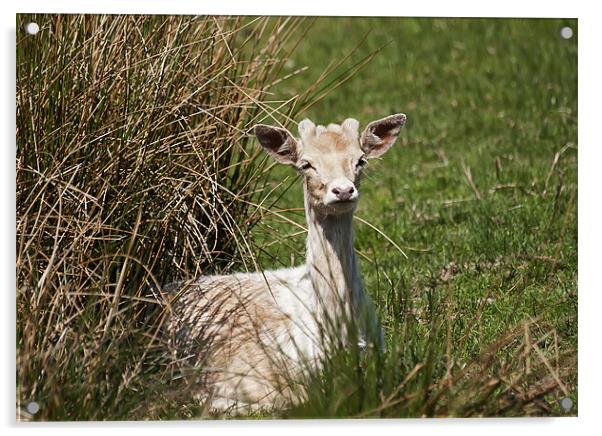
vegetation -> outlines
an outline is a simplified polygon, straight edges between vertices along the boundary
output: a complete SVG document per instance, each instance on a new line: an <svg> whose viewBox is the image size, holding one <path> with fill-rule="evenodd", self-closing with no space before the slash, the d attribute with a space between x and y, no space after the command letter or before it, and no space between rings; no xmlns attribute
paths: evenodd
<svg viewBox="0 0 602 436"><path fill-rule="evenodd" d="M576 288L577 254L577 43L560 37L560 29L567 25L576 30L575 20L343 19L320 18L294 57L296 65L311 65L309 72L286 83L283 92L307 88L329 62L351 51L363 34L367 36L352 61L366 50L383 49L348 82L304 114L324 124L354 115L364 124L388 113L404 112L409 116L401 141L379 163L367 166L368 175L362 184L356 247L363 257L363 271L367 289L375 299L386 327L388 352L382 366L353 372L354 365L332 368L337 375L320 378L310 402L299 409L300 415L325 416L357 415L388 416L563 414L556 401L568 394L576 404L577 293ZM302 255L303 235L293 236L286 245L271 251L273 258L288 261L291 250ZM276 223L255 228L267 240L292 228ZM301 205L299 187L296 183L278 205L283 208ZM291 172L273 172L274 181ZM380 229L392 242L373 228Z"/></svg>
<svg viewBox="0 0 602 436"><path fill-rule="evenodd" d="M31 21L39 23L41 31L33 37L20 31L17 43L17 354L17 374L19 411L32 399L40 403L39 419L129 419L156 399L155 391L171 378L159 337L166 307L161 291L162 285L177 279L195 277L205 271L227 270L240 261L253 270L253 250L248 244L248 233L268 204L261 189L266 173L264 154L249 144L249 131L257 122L282 120L295 115L294 99L280 103L267 95L287 57L286 47L301 36L302 19L255 19L199 17L71 16L19 15L18 28Z"/></svg>
<svg viewBox="0 0 602 436"><path fill-rule="evenodd" d="M33 398L42 405L35 419L191 419L207 413L187 397L172 395L171 375L157 338L165 303L155 290L168 281L208 272L287 266L303 262L305 237L301 187L291 169L270 166L249 139L249 129L255 122L282 123L307 117L319 123L339 122L350 116L365 123L397 111L409 115L399 143L379 162L371 162L362 185L356 232L366 288L375 300L385 328L387 349L384 355L347 350L329 361L326 369L309 380L305 403L272 414L283 417L371 417L576 415L577 407L577 38L562 40L559 29L569 25L577 36L577 20L408 19L390 18L247 19L18 16L18 26L33 19L42 25L37 37L17 36L17 395L22 407ZM559 406L559 399L569 396L575 405L568 412Z"/></svg>

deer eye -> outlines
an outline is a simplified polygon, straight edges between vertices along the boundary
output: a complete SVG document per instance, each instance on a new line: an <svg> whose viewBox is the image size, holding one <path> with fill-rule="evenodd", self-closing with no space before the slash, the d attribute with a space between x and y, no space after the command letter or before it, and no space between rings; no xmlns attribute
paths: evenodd
<svg viewBox="0 0 602 436"><path fill-rule="evenodd" d="M315 170L315 167L310 163L306 161L302 161L299 167L299 169L300 169L304 171L311 169Z"/></svg>
<svg viewBox="0 0 602 436"><path fill-rule="evenodd" d="M356 164L356 169L359 170L363 168L367 163L368 162L366 158L363 155L358 161Z"/></svg>

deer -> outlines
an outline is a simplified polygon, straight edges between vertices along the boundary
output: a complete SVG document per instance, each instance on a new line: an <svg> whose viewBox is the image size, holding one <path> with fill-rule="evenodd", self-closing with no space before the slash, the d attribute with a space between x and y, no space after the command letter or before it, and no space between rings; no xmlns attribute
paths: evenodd
<svg viewBox="0 0 602 436"><path fill-rule="evenodd" d="M237 411L280 408L301 400L303 392L290 381L301 380L309 371L319 369L329 354L338 347L355 344L362 349L373 347L383 351L384 336L374 304L364 289L358 260L354 248L353 216L358 204L361 174L369 160L383 155L395 142L406 121L406 115L399 113L369 123L360 135L358 121L350 117L339 124L317 125L306 118L298 124L299 137L295 138L287 129L261 124L254 126L254 134L265 151L279 163L293 167L303 181L307 234L306 263L297 267L224 275L205 275L191 282L180 282L168 286L173 296L168 328L171 351L179 363L202 369L198 397L212 409Z"/></svg>

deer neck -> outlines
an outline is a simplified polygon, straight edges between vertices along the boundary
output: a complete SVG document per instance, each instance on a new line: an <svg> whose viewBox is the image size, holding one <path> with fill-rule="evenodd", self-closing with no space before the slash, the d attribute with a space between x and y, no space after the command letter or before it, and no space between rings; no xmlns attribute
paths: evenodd
<svg viewBox="0 0 602 436"><path fill-rule="evenodd" d="M361 281L358 263L354 249L353 213L337 215L322 215L316 210L310 206L306 196L305 206L308 225L307 254L307 266L318 304L330 316L339 317L342 310L346 315L350 315L358 294L361 290Z"/></svg>

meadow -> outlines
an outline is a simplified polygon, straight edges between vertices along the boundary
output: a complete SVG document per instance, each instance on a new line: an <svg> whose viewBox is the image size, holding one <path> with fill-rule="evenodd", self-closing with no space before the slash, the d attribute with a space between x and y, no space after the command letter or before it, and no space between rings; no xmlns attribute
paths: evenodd
<svg viewBox="0 0 602 436"><path fill-rule="evenodd" d="M256 418L502 416L577 415L577 20L521 19L339 18L209 20L124 18L72 21L82 30L62 28L52 16L18 16L18 27L31 18L46 22L45 52L24 35L17 36L17 401L23 419L191 419L214 416L184 395L164 359L156 333L163 305L148 287L198 274L295 265L304 261L305 234L301 183L293 171L266 160L249 133L253 123L281 121L295 134L295 123L306 117L321 125L356 117L362 124L403 111L409 118L396 145L380 161L371 161L366 170L356 222L356 239L366 290L374 299L385 330L386 353L342 351L307 383L307 401L288 409L259 414ZM40 413L30 417L21 410L31 399L41 403ZM564 25L575 31L571 40L559 36ZM565 411L558 403L569 396L573 407ZM57 50L55 41L74 44Z"/></svg>
<svg viewBox="0 0 602 436"><path fill-rule="evenodd" d="M577 280L577 41L560 38L561 27L578 28L575 20L407 19L385 18L342 19L320 17L296 53L290 68L308 64L309 70L283 85L283 93L311 87L324 68L350 53L351 66L376 53L353 77L302 114L319 123L339 122L351 115L363 124L390 113L405 112L409 118L398 143L380 162L371 162L361 188L361 198L356 223L356 247L361 256L366 289L374 297L384 323L389 347L398 351L394 360L408 373L419 363L425 363L423 383L454 378L449 375L480 358L483 351L524 322L530 326L503 346L496 344L500 352L489 380L477 378L468 384L494 384L487 400L473 411L472 400L457 386L446 392L457 413L499 414L499 392L511 393L518 359L541 361L541 356L524 343L531 340L545 350L565 388L544 395L528 381L517 390L527 398L539 396L537 414L565 414L558 406L559 399L568 395L576 405ZM292 251L298 263L303 257L304 235L287 223L265 226L264 238L286 241L275 248L271 244L265 262L289 264ZM361 414L364 408L331 398L341 409L319 403L309 413L320 416ZM302 195L299 182L294 180L278 204L282 209L296 208L297 222L302 223ZM362 386L351 374L348 379L332 386L327 377L321 391L345 392L345 386ZM279 168L272 175L274 186L293 173ZM439 412L421 408L419 415ZM415 410L396 410L413 416Z"/></svg>

